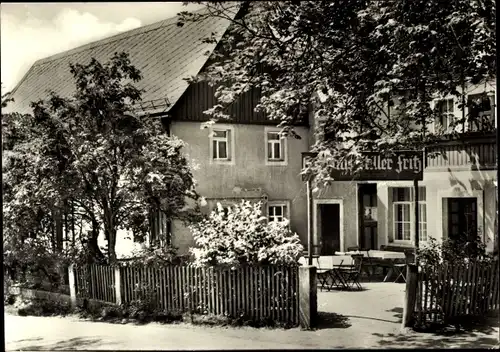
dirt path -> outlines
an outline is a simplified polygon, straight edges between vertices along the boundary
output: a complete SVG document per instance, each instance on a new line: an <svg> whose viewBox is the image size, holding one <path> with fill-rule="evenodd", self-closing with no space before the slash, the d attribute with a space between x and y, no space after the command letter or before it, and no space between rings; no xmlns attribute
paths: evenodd
<svg viewBox="0 0 500 352"><path fill-rule="evenodd" d="M186 324L162 325L153 323L139 326L131 324L122 325L78 320L76 317L22 317L5 314L6 350L36 350L40 349L55 350L80 349L97 350L115 350L126 349L130 350L207 349L310 349L333 348L447 348L491 347L498 343L499 330L498 319L493 319L489 325L476 327L470 331L460 334L443 335L408 333L400 333L402 309L402 295L403 285L384 283L363 284L368 289L361 292L318 292L318 303L322 319L320 326L314 331L302 331L298 328L286 330L279 329L232 328L193 326Z"/></svg>

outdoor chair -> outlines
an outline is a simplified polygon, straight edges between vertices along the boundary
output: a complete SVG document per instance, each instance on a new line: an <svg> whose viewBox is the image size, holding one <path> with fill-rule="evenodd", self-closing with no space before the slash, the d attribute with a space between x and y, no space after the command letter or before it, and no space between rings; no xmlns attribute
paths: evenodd
<svg viewBox="0 0 500 352"><path fill-rule="evenodd" d="M351 256L353 259L354 265L348 268L342 268L341 271L343 279L345 283L345 288L352 288L355 286L361 290L362 286L360 285L359 278L361 273L363 261L363 254L356 254Z"/></svg>
<svg viewBox="0 0 500 352"><path fill-rule="evenodd" d="M328 289L330 292L331 286L332 285L328 282L331 280L331 269L327 268L324 261L319 262L321 257L317 256L319 257L316 257L317 277L318 282L319 282L320 289L322 292L324 288Z"/></svg>
<svg viewBox="0 0 500 352"><path fill-rule="evenodd" d="M405 250L405 261L404 263L400 263L394 264L394 271L396 272L397 276L394 282L397 282L400 277L403 278L404 282L406 282L406 275L407 267L408 265L413 263L415 259L415 256L413 250Z"/></svg>
<svg viewBox="0 0 500 352"><path fill-rule="evenodd" d="M376 274L376 270L379 266L379 264L370 257L370 248L363 248L359 251L363 253L367 252L366 253L366 257L363 258L362 268L368 276L368 280L371 281L372 276Z"/></svg>
<svg viewBox="0 0 500 352"><path fill-rule="evenodd" d="M378 261L377 266L381 268L382 268L382 273L384 277L386 276L388 269L389 271L392 267L393 266L385 261ZM390 249L388 245L381 245L380 247L380 251L389 251Z"/></svg>

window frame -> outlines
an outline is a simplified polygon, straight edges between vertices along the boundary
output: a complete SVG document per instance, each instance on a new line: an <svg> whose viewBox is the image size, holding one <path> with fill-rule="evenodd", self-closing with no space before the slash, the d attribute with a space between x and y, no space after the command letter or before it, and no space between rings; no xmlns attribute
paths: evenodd
<svg viewBox="0 0 500 352"><path fill-rule="evenodd" d="M285 207L284 211L283 212L283 208L282 209L282 213L281 218L283 219L279 221L280 222L284 220L284 219L289 220L290 220L290 202L288 201L281 201L277 200L279 201L268 201L266 205L266 215L268 222L270 222L275 221L270 219L270 209L271 207ZM274 214L273 217L275 217Z"/></svg>
<svg viewBox="0 0 500 352"><path fill-rule="evenodd" d="M479 92L467 94L467 131L486 131L490 130L490 128L495 126L496 120L494 102L491 97L487 92ZM473 125L471 120L472 118L472 113L471 109L473 100L480 98L488 101L490 106L490 110L478 110L477 115L478 121L481 126Z"/></svg>
<svg viewBox="0 0 500 352"><path fill-rule="evenodd" d="M393 239L395 243L408 243L412 242L412 209L413 211L412 202L410 201L398 201L394 202L393 200ZM397 224L400 224L399 223L403 224L407 223L409 224L410 234L410 239L404 239L404 233L403 235L403 239L398 239L397 236ZM405 205L409 206L409 219L407 220L403 218L403 220L401 221L396 220L396 215L397 213L396 208L400 205Z"/></svg>
<svg viewBox="0 0 500 352"><path fill-rule="evenodd" d="M393 242L396 244L413 245L415 240L415 204L414 199L415 193L413 187L407 186L392 186L388 188L391 193L392 211L392 228ZM425 186L419 186L419 200L418 204L419 208L419 243L426 243L428 240L427 226L428 228L427 211L427 191ZM410 217L409 221L410 225L410 240L401 239L397 239L397 228L396 224L402 221L396 221L396 206L399 204L407 204L410 208ZM394 189L398 188L405 188L409 189L410 199L402 201L394 201ZM423 221L422 213L425 213L425 221ZM425 197L422 197L423 192L425 192ZM425 238L422 237L425 233Z"/></svg>
<svg viewBox="0 0 500 352"><path fill-rule="evenodd" d="M450 126L450 122L454 122L456 120L455 111L455 101L453 97L442 97L444 98L434 99L434 108L439 110L441 113L441 104L446 103L446 112L441 114L439 117L439 121L435 120L434 123L434 131L435 133L440 126L446 132L450 132L454 130ZM450 101L453 103L451 105L453 109L452 112L448 111ZM447 126L443 126L443 118L446 117Z"/></svg>
<svg viewBox="0 0 500 352"><path fill-rule="evenodd" d="M209 128L209 156L210 164L216 164L235 165L235 136L234 127L230 125L219 124L215 124ZM215 155L214 144L215 141L226 141L226 150L227 158L214 158ZM226 137L215 137L214 135L216 131L221 131L226 132Z"/></svg>
<svg viewBox="0 0 500 352"><path fill-rule="evenodd" d="M284 166L288 165L287 138L279 135L281 129L273 127L265 127L264 131L265 135L265 164L271 166ZM269 159L269 144L276 144L280 145L280 150L282 157L281 159ZM280 142L274 142L275 140L269 140L269 134L278 134L279 139L277 140Z"/></svg>

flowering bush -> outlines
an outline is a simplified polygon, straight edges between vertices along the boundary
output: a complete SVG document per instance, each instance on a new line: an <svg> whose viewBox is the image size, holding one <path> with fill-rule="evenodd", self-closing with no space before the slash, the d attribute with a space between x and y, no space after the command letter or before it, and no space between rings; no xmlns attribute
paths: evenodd
<svg viewBox="0 0 500 352"><path fill-rule="evenodd" d="M262 215L260 202L253 204L248 201L242 201L241 203L230 206L226 212L220 203L217 204L217 209L212 212L209 217L195 224L190 227L197 247L191 248L191 252L194 256L194 264L200 266L225 266L236 267L241 265L270 264L296 264L303 250L299 237L290 231L287 220L280 222L267 222L267 218Z"/></svg>

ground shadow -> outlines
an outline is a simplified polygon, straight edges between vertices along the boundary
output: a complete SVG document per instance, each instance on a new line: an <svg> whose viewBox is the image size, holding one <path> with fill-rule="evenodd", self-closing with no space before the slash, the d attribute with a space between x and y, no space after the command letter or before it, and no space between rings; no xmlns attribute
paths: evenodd
<svg viewBox="0 0 500 352"><path fill-rule="evenodd" d="M445 337L441 335L419 333L403 334L405 333L397 334L390 333L385 335L376 333L372 334L381 338L378 342L378 346L373 347L388 348L401 348L402 345L406 348L470 348L490 348L498 344L499 342L498 338L490 337L478 337L474 334L470 335L464 334Z"/></svg>
<svg viewBox="0 0 500 352"><path fill-rule="evenodd" d="M349 322L349 318L340 314L329 312L318 312L318 318L317 322L316 329L343 329L351 327L351 323Z"/></svg>
<svg viewBox="0 0 500 352"><path fill-rule="evenodd" d="M460 322L460 328L458 331L453 325L441 326L434 331L422 332L410 331L398 334L391 333L387 334L374 333L373 335L381 338L378 342L379 346L373 347L390 348L399 348L404 345L407 348L490 348L499 345L498 329L499 323L498 317L487 316L474 318L470 317ZM391 311L399 310L399 308L395 308Z"/></svg>
<svg viewBox="0 0 500 352"><path fill-rule="evenodd" d="M365 316L349 315L345 317L351 318L362 319L377 321L391 323L395 324L399 324L400 322L392 320L383 319L379 318Z"/></svg>
<svg viewBox="0 0 500 352"><path fill-rule="evenodd" d="M403 308L401 307L396 307L386 311L387 312L392 312L397 313L393 316L398 319L397 323L402 323L403 312Z"/></svg>
<svg viewBox="0 0 500 352"><path fill-rule="evenodd" d="M49 344L43 345L43 344L27 346L18 347L17 350L27 351L44 350L61 350L86 349L92 349L92 347L96 347L101 341L100 339L84 337L77 337L71 339L59 341L53 344Z"/></svg>
<svg viewBox="0 0 500 352"><path fill-rule="evenodd" d="M350 292L354 293L359 292L365 292L371 290L367 288L362 286L362 288L360 289L356 287L357 288L351 288L347 289L342 287L334 286L336 287L331 287L330 289L326 288L320 289L322 288L318 287L318 290L323 293L334 292Z"/></svg>

